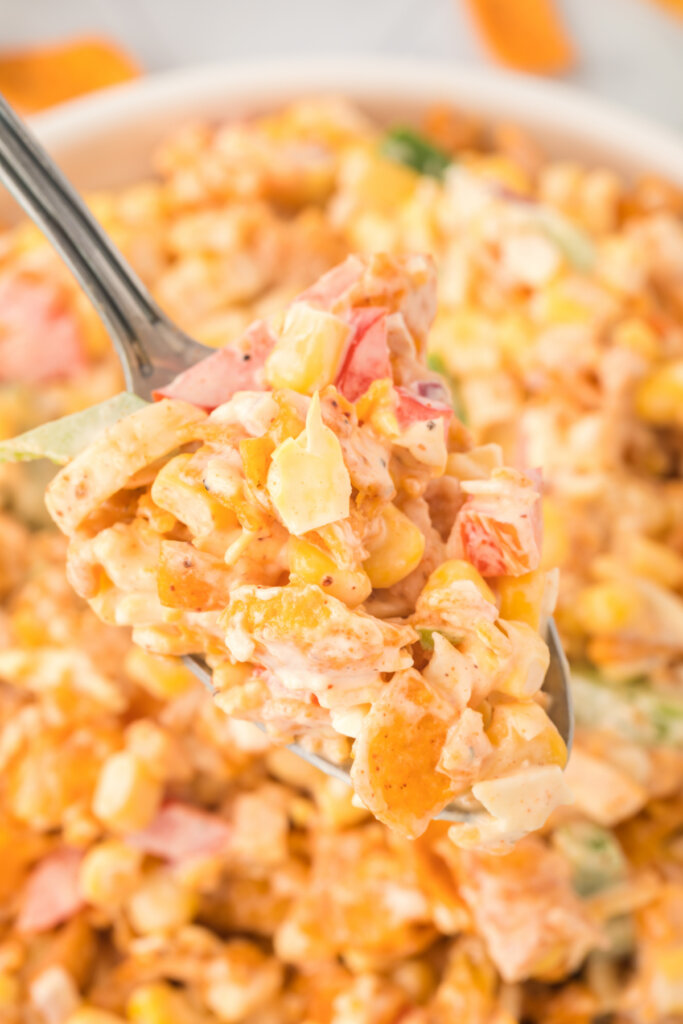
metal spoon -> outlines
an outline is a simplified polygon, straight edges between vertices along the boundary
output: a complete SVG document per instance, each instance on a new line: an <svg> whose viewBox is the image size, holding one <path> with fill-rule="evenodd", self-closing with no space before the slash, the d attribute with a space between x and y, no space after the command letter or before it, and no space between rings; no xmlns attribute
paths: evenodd
<svg viewBox="0 0 683 1024"><path fill-rule="evenodd" d="M77 278L103 320L121 362L127 388L145 399L150 399L154 390L168 383L178 374L211 353L210 349L196 342L169 321L88 210L81 198L25 124L0 95L0 180L41 230ZM572 741L573 721L568 668L555 626L551 620L547 636L551 658L543 689L549 700L549 714L570 750ZM325 773L350 783L348 769L294 744L289 749ZM210 692L214 693L210 671L201 657L189 656L183 660ZM438 817L451 821L472 820L476 813L451 803Z"/></svg>

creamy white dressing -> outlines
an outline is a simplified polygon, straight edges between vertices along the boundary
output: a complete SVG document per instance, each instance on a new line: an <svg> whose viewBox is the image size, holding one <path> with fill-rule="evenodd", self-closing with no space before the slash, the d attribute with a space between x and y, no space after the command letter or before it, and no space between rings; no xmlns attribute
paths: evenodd
<svg viewBox="0 0 683 1024"><path fill-rule="evenodd" d="M255 437L263 436L279 413L279 408L271 393L266 391L241 391L234 394L229 401L216 408L209 416L210 421L228 426L236 424L242 426L249 435Z"/></svg>
<svg viewBox="0 0 683 1024"><path fill-rule="evenodd" d="M399 437L393 439L394 445L407 449L415 460L426 465L440 473L444 471L448 455L446 443L446 437L443 418L438 416L433 419L416 421L403 430Z"/></svg>

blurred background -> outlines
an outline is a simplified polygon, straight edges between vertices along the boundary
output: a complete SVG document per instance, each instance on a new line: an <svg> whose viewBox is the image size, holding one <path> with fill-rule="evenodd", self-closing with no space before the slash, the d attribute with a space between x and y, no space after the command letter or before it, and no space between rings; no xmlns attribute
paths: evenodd
<svg viewBox="0 0 683 1024"><path fill-rule="evenodd" d="M679 129L683 129L683 0L313 0L151 0L5 0L0 6L0 87L27 113L71 95L139 72L204 62L239 60L276 55L353 52L409 55L470 64L498 62L519 70L556 75Z"/></svg>

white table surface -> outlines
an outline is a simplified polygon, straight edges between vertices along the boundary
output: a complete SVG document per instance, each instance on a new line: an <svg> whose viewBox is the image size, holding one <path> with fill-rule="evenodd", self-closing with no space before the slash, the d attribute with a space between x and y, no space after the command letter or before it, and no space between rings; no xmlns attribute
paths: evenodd
<svg viewBox="0 0 683 1024"><path fill-rule="evenodd" d="M373 53L433 57L466 64L480 64L487 61L461 0L0 0L0 46L4 49L86 33L105 33L121 41L149 70L216 61L245 60L255 57L334 53ZM557 0L580 52L580 65L567 79L577 85L683 131L683 21L649 0ZM507 0L522 5L526 0Z"/></svg>

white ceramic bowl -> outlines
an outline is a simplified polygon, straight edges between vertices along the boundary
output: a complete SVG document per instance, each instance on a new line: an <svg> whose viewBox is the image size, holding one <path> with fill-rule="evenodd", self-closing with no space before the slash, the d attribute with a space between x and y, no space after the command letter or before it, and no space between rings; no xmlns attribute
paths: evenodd
<svg viewBox="0 0 683 1024"><path fill-rule="evenodd" d="M683 141L671 132L585 94L541 80L496 71L465 69L440 63L364 56L360 58L304 59L186 69L158 74L75 101L34 119L34 127L75 183L82 188L117 186L137 180L149 173L151 154L157 142L175 126L192 119L219 120L267 111L305 94L344 94L384 121L409 120L433 102L448 102L491 120L511 120L529 129L552 155L583 158L611 166L628 174L651 171L683 184ZM17 210L5 194L0 195L0 219L17 217Z"/></svg>

